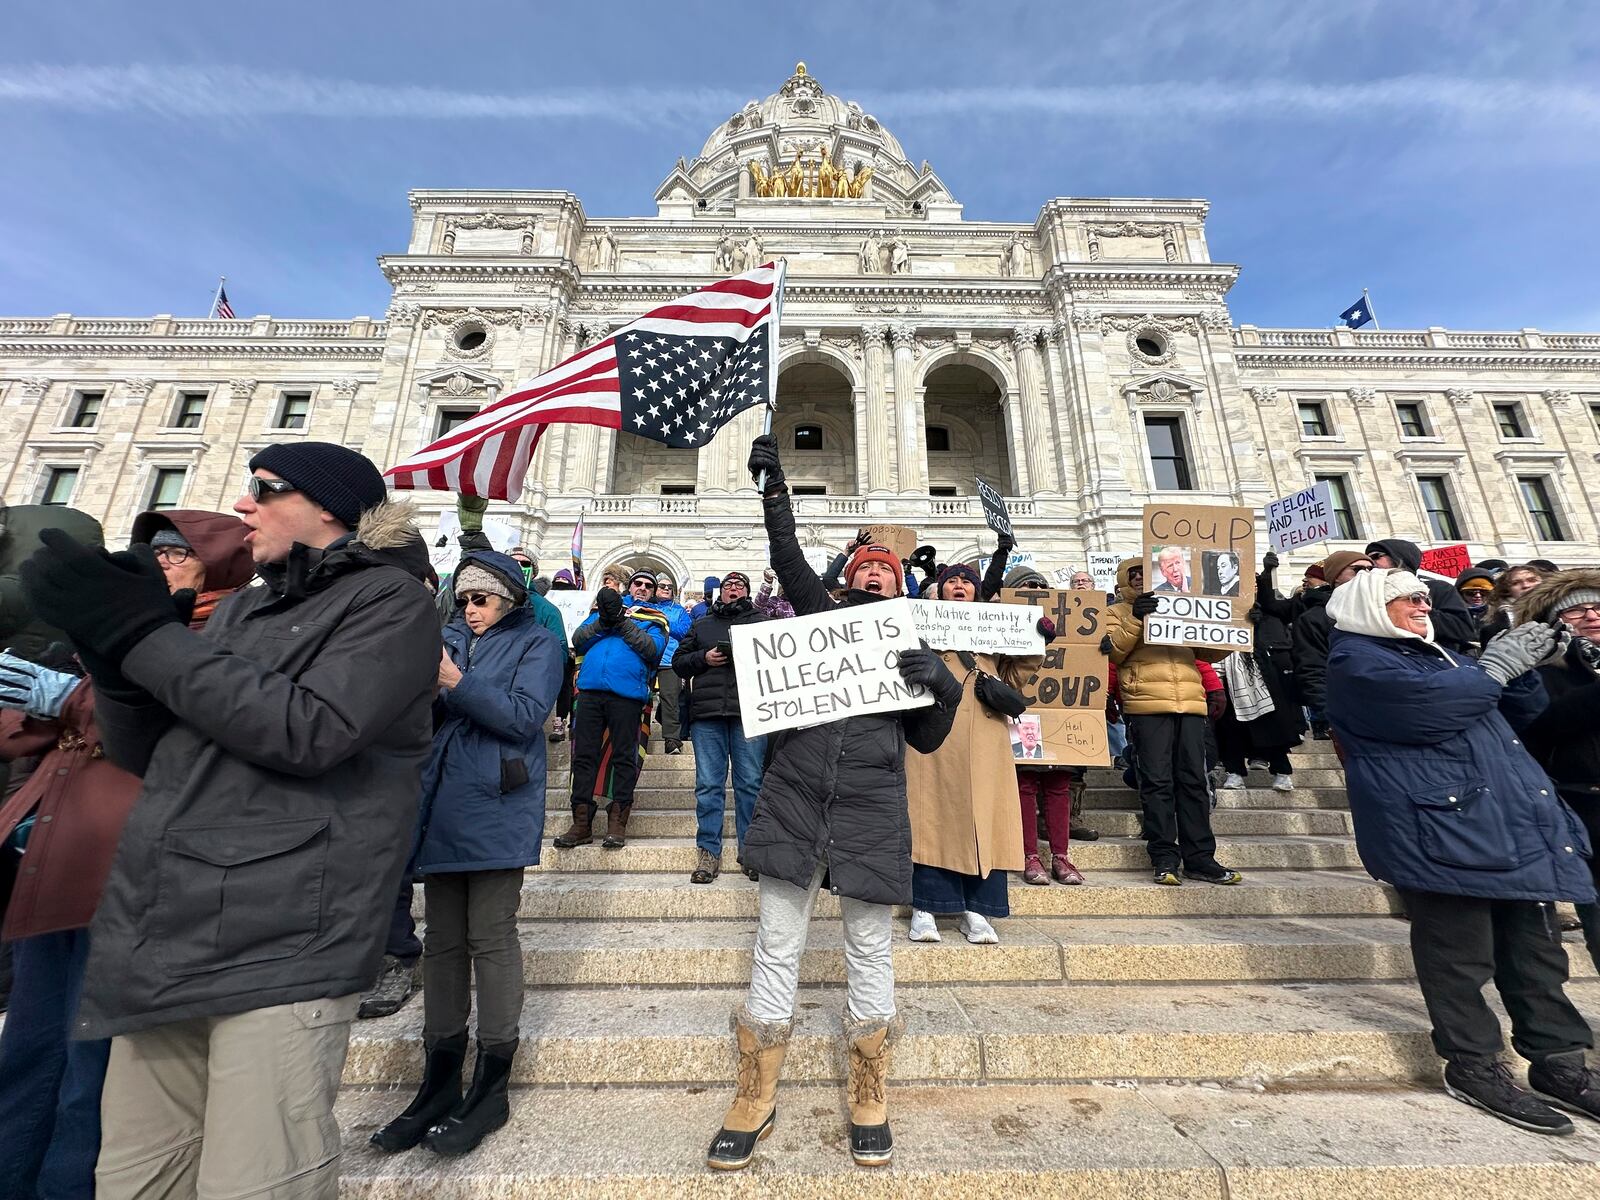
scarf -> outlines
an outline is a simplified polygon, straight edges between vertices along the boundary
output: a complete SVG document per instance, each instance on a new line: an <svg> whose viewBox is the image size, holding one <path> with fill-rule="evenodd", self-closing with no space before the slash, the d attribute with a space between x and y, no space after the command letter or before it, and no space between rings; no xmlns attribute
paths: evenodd
<svg viewBox="0 0 1600 1200"><path fill-rule="evenodd" d="M189 629L197 631L202 630L220 601L231 594L236 589L222 589L199 593L196 597L194 609L189 622Z"/></svg>
<svg viewBox="0 0 1600 1200"><path fill-rule="evenodd" d="M1224 680L1236 719L1242 723L1251 721L1275 711L1275 705L1253 654L1235 652L1223 659L1218 669Z"/></svg>

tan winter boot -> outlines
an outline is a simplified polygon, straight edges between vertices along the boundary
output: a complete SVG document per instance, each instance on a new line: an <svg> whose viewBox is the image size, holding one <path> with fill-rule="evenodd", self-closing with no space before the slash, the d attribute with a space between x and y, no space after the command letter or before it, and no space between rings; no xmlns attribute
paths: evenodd
<svg viewBox="0 0 1600 1200"><path fill-rule="evenodd" d="M875 1166L888 1164L892 1158L893 1144L887 1114L887 1081L891 1049L904 1033L905 1021L899 1014L889 1019L858 1020L847 1009L844 1015L845 1034L849 1057L847 1097L850 1113L850 1143L852 1157L858 1165Z"/></svg>
<svg viewBox="0 0 1600 1200"><path fill-rule="evenodd" d="M739 1058L736 1095L707 1154L707 1166L720 1170L737 1170L746 1167L752 1159L757 1143L770 1135L775 1125L776 1107L776 1090L793 1025L792 1021L767 1022L756 1019L742 1005L733 1012L731 1024L735 1033Z"/></svg>

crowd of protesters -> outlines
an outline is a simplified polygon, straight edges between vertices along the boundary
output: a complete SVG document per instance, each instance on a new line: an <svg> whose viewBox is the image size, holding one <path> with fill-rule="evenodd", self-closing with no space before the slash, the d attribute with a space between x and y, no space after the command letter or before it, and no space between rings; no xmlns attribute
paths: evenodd
<svg viewBox="0 0 1600 1200"><path fill-rule="evenodd" d="M739 1085L706 1157L714 1169L744 1168L770 1131L818 891L837 895L845 949L843 1028L851 1157L864 1166L892 1158L886 1078L903 1023L893 988L894 907L908 906L911 942L937 942L942 914L975 946L1000 942L1012 874L1026 886L1085 885L1069 843L1100 836L1084 822L1085 769L1044 761L1023 690L1041 658L907 649L897 669L934 703L760 736L743 728L733 629L915 595L961 604L994 603L1003 587L1046 587L1004 534L983 575L925 545L902 557L864 532L819 575L802 553L776 441L763 435L750 451L771 555L758 589L741 569L706 578L703 599L686 610L671 575L612 569L571 631L546 595L583 586L575 570L545 580L525 547L499 554L471 527L449 577L438 580L408 506L391 500L373 463L332 444L271 445L257 453L234 514L173 510L140 514L127 549L109 553L94 520L59 506L5 509L0 548L0 755L11 768L0 810L0 885L12 977L0 1055L0 1175L22 1196L335 1195L340 1142L333 1111L353 1018L393 1015L421 985L422 1065L416 1095L370 1138L379 1150L465 1155L508 1121L525 978L517 923L526 869L541 862L549 744L570 741L570 823L552 846L624 848L643 757L656 728L667 756L693 745L696 837L691 886L719 880L730 777L737 864L760 897L749 992L733 1015ZM1143 627L1158 605L1140 557L1119 564L1114 592L1096 603L1106 661L1108 744L1140 802L1140 829L1156 886L1244 883L1219 857L1212 810L1262 769L1278 793L1297 788L1291 754L1306 736L1329 743L1345 766L1357 847L1368 872L1397 889L1448 1092L1525 1128L1555 1134L1573 1129L1557 1106L1600 1119L1600 1076L1586 1067L1591 1030L1564 992L1568 970L1556 902L1574 902L1589 954L1600 964L1593 839L1600 835L1600 571L1486 560L1451 581L1421 575L1418 546L1391 537L1327 556L1281 595L1275 555L1264 556L1252 601L1253 650L1231 652L1152 644ZM1483 990L1492 979L1505 1004L1529 1088L1513 1080ZM420 879L426 922L421 940L411 912Z"/></svg>

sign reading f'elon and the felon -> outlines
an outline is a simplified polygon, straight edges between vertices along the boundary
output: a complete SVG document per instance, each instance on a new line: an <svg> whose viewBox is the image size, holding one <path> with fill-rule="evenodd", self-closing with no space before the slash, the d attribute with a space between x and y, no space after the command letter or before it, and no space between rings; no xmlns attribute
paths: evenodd
<svg viewBox="0 0 1600 1200"><path fill-rule="evenodd" d="M1254 598L1255 548L1255 512L1243 507L1152 504L1143 509L1145 590L1153 592L1158 602L1157 611L1144 620L1144 639L1149 644L1189 646L1204 649L1252 649L1253 628L1246 616Z"/></svg>

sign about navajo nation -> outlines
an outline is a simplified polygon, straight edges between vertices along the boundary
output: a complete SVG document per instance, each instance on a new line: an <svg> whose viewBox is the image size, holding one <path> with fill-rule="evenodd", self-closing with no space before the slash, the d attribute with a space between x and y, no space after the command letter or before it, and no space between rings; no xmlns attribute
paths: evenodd
<svg viewBox="0 0 1600 1200"><path fill-rule="evenodd" d="M1266 524L1272 551L1281 552L1327 540L1336 533L1330 482L1325 480L1267 504L1265 511Z"/></svg>
<svg viewBox="0 0 1600 1200"><path fill-rule="evenodd" d="M1255 565L1255 511L1242 507L1156 504L1143 508L1145 590L1154 592L1159 608L1143 622L1146 643L1210 649L1250 649L1253 645L1253 627L1246 617L1253 599Z"/></svg>
<svg viewBox="0 0 1600 1200"><path fill-rule="evenodd" d="M1109 762L1105 714L1108 674L1106 657L1099 649L1105 600L1097 591L1036 588L1003 589L1000 595L1007 605L1028 605L1035 622L1040 615L1050 617L1057 629L1057 639L1045 649L1041 666L1019 688L1031 706L1012 726L1013 757L1040 764L1102 766Z"/></svg>
<svg viewBox="0 0 1600 1200"><path fill-rule="evenodd" d="M1012 535L1012 528L1005 500L999 491L980 477L976 477L976 486L988 527L998 534Z"/></svg>
<svg viewBox="0 0 1600 1200"><path fill-rule="evenodd" d="M816 725L849 717L932 705L933 699L925 688L907 685L898 672L900 652L920 645L909 600L898 599L793 618L732 626L731 636L743 727L747 736Z"/></svg>
<svg viewBox="0 0 1600 1200"><path fill-rule="evenodd" d="M560 611L564 626L568 645L571 645L574 632L587 617L593 608L597 590L567 590L551 589L544 597Z"/></svg>
<svg viewBox="0 0 1600 1200"><path fill-rule="evenodd" d="M1039 614L1031 607L1015 604L947 601L917 599L910 601L917 634L934 649L1001 654L1022 657L1042 654L1045 648L1043 638L1036 628Z"/></svg>

